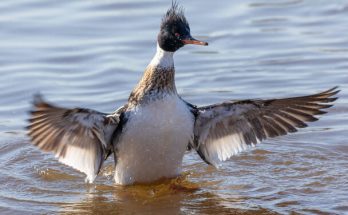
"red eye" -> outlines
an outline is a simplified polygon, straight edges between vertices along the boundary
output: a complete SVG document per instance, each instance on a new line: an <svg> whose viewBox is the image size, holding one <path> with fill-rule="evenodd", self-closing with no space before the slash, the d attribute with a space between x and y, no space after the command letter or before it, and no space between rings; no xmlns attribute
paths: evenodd
<svg viewBox="0 0 348 215"><path fill-rule="evenodd" d="M180 34L179 33L175 33L176 38L177 37L180 37Z"/></svg>

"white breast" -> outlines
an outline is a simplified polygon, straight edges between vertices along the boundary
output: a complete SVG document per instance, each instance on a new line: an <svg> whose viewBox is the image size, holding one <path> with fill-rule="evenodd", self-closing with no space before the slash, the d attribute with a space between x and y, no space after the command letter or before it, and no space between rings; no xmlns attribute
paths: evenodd
<svg viewBox="0 0 348 215"><path fill-rule="evenodd" d="M162 99L151 102L145 105L138 106L131 111L119 142L117 144L118 158L115 175L115 181L119 184L131 184L135 182L149 182L157 180L161 178L168 178L177 176L180 172L182 160L188 144L191 140L193 136L194 115L189 110L188 106L176 95L167 95Z"/></svg>

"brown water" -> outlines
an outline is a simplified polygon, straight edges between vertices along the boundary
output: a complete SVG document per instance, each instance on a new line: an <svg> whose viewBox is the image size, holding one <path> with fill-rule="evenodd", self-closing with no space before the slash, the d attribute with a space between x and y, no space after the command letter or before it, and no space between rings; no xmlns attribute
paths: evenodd
<svg viewBox="0 0 348 215"><path fill-rule="evenodd" d="M197 105L209 104L227 99L266 98L299 95L316 92L338 85L342 90L336 106L326 115L299 133L267 141L256 148L234 157L218 170L203 163L195 153L189 153L185 156L183 177L150 186L119 187L113 184L113 160L108 161L94 185L85 185L83 175L57 162L51 154L45 154L30 145L24 129L32 95L40 90L49 100L64 106L83 106L109 113L124 104L131 89L139 79L143 70L155 52L156 37L161 17L170 3L162 1L129 1L93 0L70 1L14 0L0 1L0 214L73 213L99 214L103 213L126 214L342 214L348 214L348 35L348 1L332 0L267 0L203 1L198 0L183 2L193 35L210 43L209 47L185 47L175 55L177 73L176 78L178 90L185 99Z"/></svg>

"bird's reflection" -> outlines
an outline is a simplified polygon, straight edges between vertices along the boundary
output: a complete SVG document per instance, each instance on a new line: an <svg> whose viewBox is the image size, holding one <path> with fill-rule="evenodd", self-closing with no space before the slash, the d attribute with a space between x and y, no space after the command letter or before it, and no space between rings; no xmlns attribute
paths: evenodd
<svg viewBox="0 0 348 215"><path fill-rule="evenodd" d="M206 189L206 186L214 186L213 182L205 182L195 183L188 180L186 176L170 180L160 181L158 183L147 185L122 186L110 185L98 185L93 187L89 187L85 197L79 202L64 205L62 208L62 214L81 214L85 213L90 214L192 214L211 214L215 213L220 214L269 214L273 212L261 208L245 209L240 205L247 199L240 197L228 198L214 194L214 192Z"/></svg>

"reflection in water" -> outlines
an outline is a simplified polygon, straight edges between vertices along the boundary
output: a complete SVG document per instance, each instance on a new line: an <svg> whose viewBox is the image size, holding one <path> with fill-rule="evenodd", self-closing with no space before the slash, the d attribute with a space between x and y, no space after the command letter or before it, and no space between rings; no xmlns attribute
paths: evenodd
<svg viewBox="0 0 348 215"><path fill-rule="evenodd" d="M223 198L211 192L199 188L201 185L203 189L206 184L197 184L190 182L186 179L180 178L158 183L159 184L128 186L124 187L120 186L111 186L99 185L88 190L85 198L80 202L63 205L62 209L62 213L72 214L73 213L79 214L83 213L100 214L187 214L211 214L215 213L220 214L275 214L277 213L259 207L249 208L243 206L245 199L236 197L232 198Z"/></svg>

